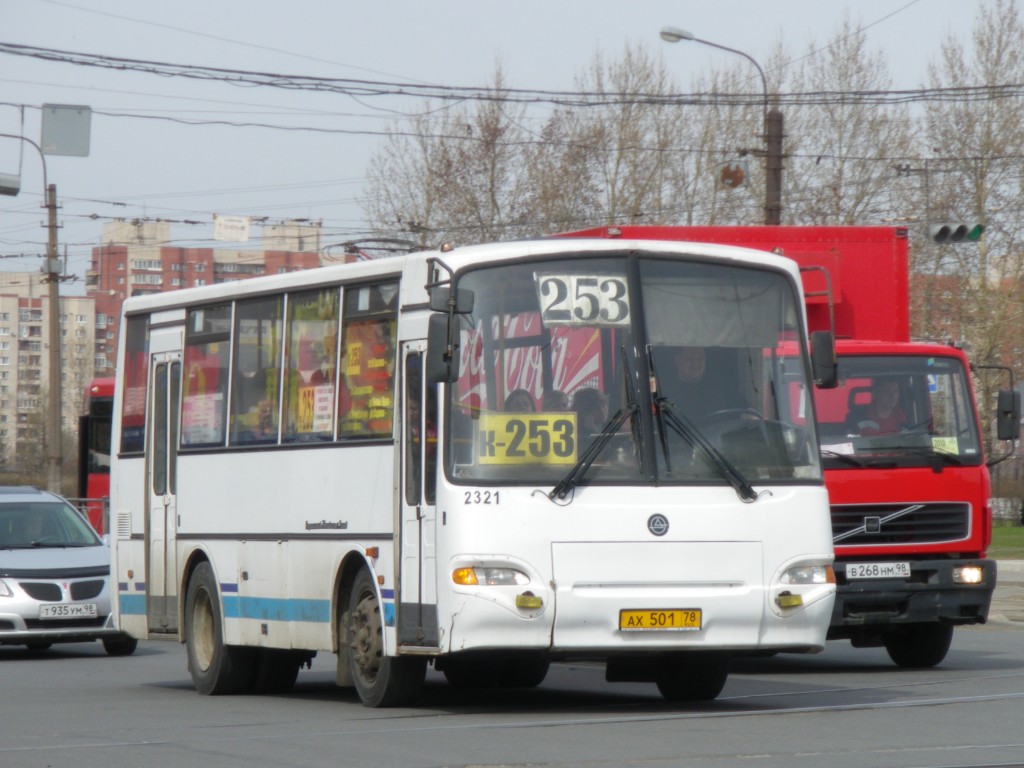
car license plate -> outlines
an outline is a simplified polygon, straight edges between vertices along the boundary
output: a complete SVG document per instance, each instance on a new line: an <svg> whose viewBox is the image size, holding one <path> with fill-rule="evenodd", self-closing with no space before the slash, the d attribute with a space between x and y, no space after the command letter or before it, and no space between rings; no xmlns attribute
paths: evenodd
<svg viewBox="0 0 1024 768"><path fill-rule="evenodd" d="M40 606L40 612L39 617L41 620L50 619L79 619L96 618L98 615L98 609L97 604L91 603L53 603Z"/></svg>
<svg viewBox="0 0 1024 768"><path fill-rule="evenodd" d="M623 631L640 631L659 630L692 631L701 629L702 623L702 609L646 609L644 610L621 610L619 616L619 629Z"/></svg>
<svg viewBox="0 0 1024 768"><path fill-rule="evenodd" d="M874 562L872 563L847 563L846 568L846 575L848 579L884 578L908 578L912 575L909 562Z"/></svg>

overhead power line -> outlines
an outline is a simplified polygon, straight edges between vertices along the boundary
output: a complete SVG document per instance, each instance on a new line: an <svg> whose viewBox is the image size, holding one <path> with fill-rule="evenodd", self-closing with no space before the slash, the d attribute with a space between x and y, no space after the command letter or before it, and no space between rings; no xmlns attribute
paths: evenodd
<svg viewBox="0 0 1024 768"><path fill-rule="evenodd" d="M237 86L257 86L281 89L329 93L361 98L402 96L448 101L495 101L538 104L543 103L565 107L591 107L641 103L646 104L709 106L746 106L763 104L764 93L734 94L710 92L666 94L620 92L616 93L477 87L335 78L241 70L108 56L0 42L0 53L68 64L224 83ZM805 106L847 103L851 104L890 105L926 102L973 102L1012 99L1024 97L1024 83L1000 84L900 90L823 91L771 94L780 106Z"/></svg>

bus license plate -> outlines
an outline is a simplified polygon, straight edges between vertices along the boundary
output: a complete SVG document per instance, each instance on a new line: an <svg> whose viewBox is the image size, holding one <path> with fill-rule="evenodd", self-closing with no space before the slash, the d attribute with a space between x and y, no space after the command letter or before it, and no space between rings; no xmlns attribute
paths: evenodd
<svg viewBox="0 0 1024 768"><path fill-rule="evenodd" d="M98 614L97 604L92 603L80 604L68 604L59 603L55 604L45 604L40 607L40 612L39 617L41 620L50 619L79 619L96 618Z"/></svg>
<svg viewBox="0 0 1024 768"><path fill-rule="evenodd" d="M912 575L909 562L875 562L873 563L847 563L846 568L846 575L848 579L884 578L908 578Z"/></svg>
<svg viewBox="0 0 1024 768"><path fill-rule="evenodd" d="M621 610L619 616L619 627L621 631L638 631L661 630L688 631L700 630L702 625L702 609L647 609L645 610Z"/></svg>

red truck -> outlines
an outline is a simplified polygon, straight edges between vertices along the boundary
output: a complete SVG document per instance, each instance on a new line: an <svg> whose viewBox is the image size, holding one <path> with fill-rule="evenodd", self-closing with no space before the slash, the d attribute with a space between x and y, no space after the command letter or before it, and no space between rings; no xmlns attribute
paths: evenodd
<svg viewBox="0 0 1024 768"><path fill-rule="evenodd" d="M798 262L804 275L809 331L832 330L835 334L839 385L815 391L816 420L832 513L837 593L828 639L849 639L855 647L885 647L893 662L904 667L930 667L942 662L949 648L954 626L985 623L996 581L996 564L985 556L991 541L990 479L967 358L962 350L949 344L910 341L907 230L893 227L673 227L621 226L571 232L566 236L705 242L742 246L781 254ZM998 439L1013 440L1019 432L1019 397L1010 389L999 392Z"/></svg>

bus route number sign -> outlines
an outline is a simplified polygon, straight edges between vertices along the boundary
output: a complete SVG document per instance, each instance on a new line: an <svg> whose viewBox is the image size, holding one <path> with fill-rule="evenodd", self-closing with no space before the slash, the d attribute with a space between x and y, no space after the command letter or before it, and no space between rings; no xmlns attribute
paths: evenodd
<svg viewBox="0 0 1024 768"><path fill-rule="evenodd" d="M616 275L584 274L535 274L542 320L545 327L560 326L628 326L630 322L630 308L627 283L625 277Z"/></svg>
<svg viewBox="0 0 1024 768"><path fill-rule="evenodd" d="M575 463L577 450L577 436L576 414L568 412L535 414L529 413L485 413L480 416L478 447L478 460L480 464L504 465L515 464L535 464L570 465Z"/></svg>

